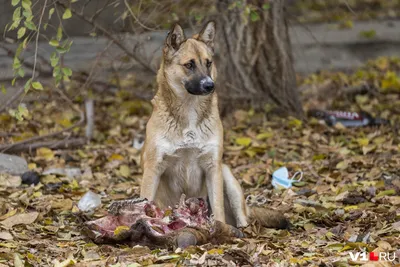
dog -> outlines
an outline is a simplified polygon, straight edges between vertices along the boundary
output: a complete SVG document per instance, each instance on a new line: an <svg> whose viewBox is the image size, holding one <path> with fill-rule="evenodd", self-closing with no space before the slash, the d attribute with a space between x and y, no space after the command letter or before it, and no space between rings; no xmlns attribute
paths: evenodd
<svg viewBox="0 0 400 267"><path fill-rule="evenodd" d="M186 38L183 29L179 24L175 24L169 32L164 45L161 63L157 76L158 91L152 100L153 110L151 116L146 126L146 135L141 154L141 165L143 172L140 193L140 197L153 201L160 207L172 206L179 202L180 197L183 193L188 197L205 197L210 204L212 213L216 220L238 227L245 227L254 220L259 221L263 226L277 228L284 228L288 227L288 221L280 212L261 208L250 207L246 205L243 192L239 183L232 174L228 166L222 163L223 147L223 128L219 113L215 82L217 78L217 70L213 60L214 50L214 40L216 33L216 25L214 21L209 21L199 33L190 38Z"/></svg>

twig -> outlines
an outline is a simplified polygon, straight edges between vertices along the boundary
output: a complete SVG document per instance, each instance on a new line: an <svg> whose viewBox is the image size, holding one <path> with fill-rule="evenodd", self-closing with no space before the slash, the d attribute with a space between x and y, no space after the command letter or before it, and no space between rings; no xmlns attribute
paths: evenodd
<svg viewBox="0 0 400 267"><path fill-rule="evenodd" d="M153 69L139 57L133 53L118 40L108 31L105 28L98 24L94 21L83 14L79 13L75 10L71 8L72 9L70 9L72 13L101 31L105 36L111 40L123 51L137 62L143 67L150 72L155 74L157 72ZM61 1L56 1L56 4L66 9L67 7L65 4L60 2Z"/></svg>
<svg viewBox="0 0 400 267"><path fill-rule="evenodd" d="M10 56L15 57L16 53L11 49L5 46L4 44L0 43L0 48L1 48L6 51L9 55ZM37 66L38 71L46 76L52 76L52 72L43 70L41 67L42 66ZM21 64L28 68L32 69L33 68L33 64L30 63L25 61L26 60L21 59ZM45 63L49 66L51 65L47 63L49 62L43 62ZM43 58L38 55L39 58L43 60Z"/></svg>
<svg viewBox="0 0 400 267"><path fill-rule="evenodd" d="M18 89L18 92L9 99L7 100L5 104L2 104L4 105L0 107L0 113L1 113L7 108L13 104L24 92L24 88L22 87Z"/></svg>
<svg viewBox="0 0 400 267"><path fill-rule="evenodd" d="M46 9L47 3L48 0L45 0L42 11L39 21L37 29L37 31L35 43L35 48L34 59L32 75L32 80L34 79L35 75L37 61L38 49L38 44L39 40L40 30L41 25L45 10Z"/></svg>
<svg viewBox="0 0 400 267"><path fill-rule="evenodd" d="M136 17L128 3L127 0L124 0L125 5L131 15L138 24L142 27L148 30L153 31L158 30L154 28L151 28L145 25L141 22L140 21L138 17Z"/></svg>
<svg viewBox="0 0 400 267"><path fill-rule="evenodd" d="M54 149L61 149L79 147L85 144L86 144L87 140L84 138L75 138L73 139L69 139L50 141L39 142L31 144L21 144L15 145L7 150L9 153L13 153L26 152L26 151L30 152L35 149L42 147L48 147ZM0 146L0 151L3 147L5 146Z"/></svg>

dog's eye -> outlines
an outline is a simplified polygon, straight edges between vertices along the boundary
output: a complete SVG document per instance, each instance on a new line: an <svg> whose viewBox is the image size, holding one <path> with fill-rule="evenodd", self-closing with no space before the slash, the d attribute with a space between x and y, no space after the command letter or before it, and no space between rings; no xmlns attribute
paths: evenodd
<svg viewBox="0 0 400 267"><path fill-rule="evenodd" d="M212 64L212 62L208 60L207 59L206 66L208 68L210 68Z"/></svg>
<svg viewBox="0 0 400 267"><path fill-rule="evenodd" d="M188 69L192 70L194 67L194 63L192 62L190 62L183 65Z"/></svg>

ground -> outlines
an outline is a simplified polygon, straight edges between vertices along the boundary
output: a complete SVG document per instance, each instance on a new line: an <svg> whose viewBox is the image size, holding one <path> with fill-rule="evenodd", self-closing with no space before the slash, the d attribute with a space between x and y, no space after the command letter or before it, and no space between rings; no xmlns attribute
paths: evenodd
<svg viewBox="0 0 400 267"><path fill-rule="evenodd" d="M43 148L20 154L27 159L30 168L42 174L40 184L30 187L22 185L18 178L0 179L0 266L137 266L154 264L162 266L191 265L224 266L228 265L247 266L342 266L367 264L378 267L377 262L352 261L349 252L354 254L363 250L396 253L397 261L400 257L400 172L400 142L399 138L400 106L400 79L396 74L400 69L400 59L380 58L351 73L320 73L298 78L305 109L314 108L357 111L361 109L389 120L391 125L379 127L362 127L350 129L339 126L330 127L314 119L303 122L293 118L281 118L271 113L272 107L266 105L265 112L257 113L251 110L239 110L225 120L225 162L231 166L236 177L240 180L246 195L262 195L267 198L266 207L283 211L294 226L289 230L267 229L251 226L246 229L247 238L234 240L233 244L207 245L182 250L170 248L152 249L140 246L104 245L94 244L80 231L84 217L78 213L77 203L86 191L91 190L101 196L102 206L86 219L104 216L107 206L113 200L131 198L138 195L142 170L139 166L139 151L132 146L132 140L142 134L151 107L148 103L135 100L131 90L94 94L96 110L94 140L88 145L73 149L62 150ZM71 85L66 87L70 95L74 95L75 108L71 108L56 92L49 89L39 94L31 93L26 99L29 112L23 121L18 122L6 113L0 114L1 130L10 134L0 134L0 143L17 142L33 136L46 134L69 127L80 119L76 111L81 105L82 95ZM281 166L286 166L291 173L302 171L304 175L301 181L288 190L276 190L271 185L271 174ZM72 179L63 174L43 174L46 170L67 168L79 168L82 173ZM61 136L66 139L84 134L84 130L78 128L69 136ZM393 266L388 262L379 261L380 266Z"/></svg>

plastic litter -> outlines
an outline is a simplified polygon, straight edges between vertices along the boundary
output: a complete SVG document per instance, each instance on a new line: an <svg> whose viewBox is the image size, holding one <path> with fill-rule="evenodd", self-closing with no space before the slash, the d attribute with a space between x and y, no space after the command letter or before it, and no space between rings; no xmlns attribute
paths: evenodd
<svg viewBox="0 0 400 267"><path fill-rule="evenodd" d="M308 115L315 118L324 120L328 126L334 126L335 124L340 123L346 127L354 127L373 126L377 126L382 125L389 124L389 121L381 118L376 118L372 117L369 113L365 112L338 111L325 111L316 109L308 110Z"/></svg>
<svg viewBox="0 0 400 267"><path fill-rule="evenodd" d="M138 135L138 136L134 138L132 143L132 147L138 150L141 150L142 146L143 148L144 142L144 137L140 135Z"/></svg>
<svg viewBox="0 0 400 267"><path fill-rule="evenodd" d="M78 203L78 207L81 211L89 213L90 212L92 212L101 205L101 199L99 195L91 191L88 191L80 200Z"/></svg>
<svg viewBox="0 0 400 267"><path fill-rule="evenodd" d="M303 176L303 172L299 171L294 174L290 180L289 177L289 173L287 168L286 167L282 167L278 169L272 174L272 185L276 188L282 187L287 189L288 188L292 187L292 185L293 183L301 181L301 180ZM293 179L298 176L300 176L301 177L297 180Z"/></svg>

